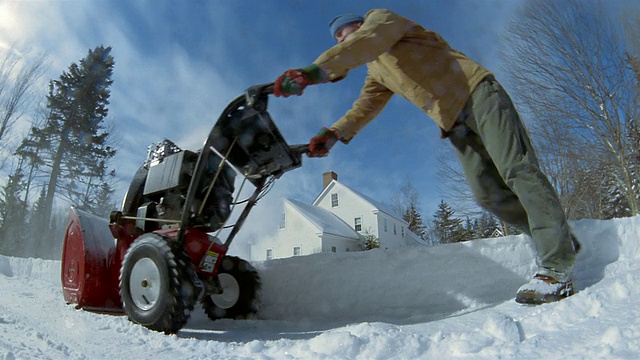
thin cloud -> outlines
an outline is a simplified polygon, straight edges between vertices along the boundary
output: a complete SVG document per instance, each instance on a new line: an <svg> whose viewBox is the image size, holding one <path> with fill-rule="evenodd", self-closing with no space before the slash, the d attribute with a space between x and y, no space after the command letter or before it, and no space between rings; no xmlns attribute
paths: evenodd
<svg viewBox="0 0 640 360"><path fill-rule="evenodd" d="M364 13L374 7L387 7L441 33L456 47L493 69L494 34L500 30L502 21L517 1L439 1L414 3L346 0L310 3L298 1L279 2L227 1L177 2L135 1L12 1L0 3L0 47L19 41L50 54L52 62L47 78L56 79L73 62L77 62L97 45L112 46L115 62L109 114L117 123L122 136L120 149L114 162L121 180L115 196L122 197L134 172L144 159L148 144L168 137L184 148L197 149L226 104L250 85L272 81L286 69L305 66L334 43L327 30L328 20L336 14L347 12ZM439 201L430 190L436 175L432 166L439 140L437 128L429 118L403 99L394 99L385 111L348 145L338 144L326 159L304 159L304 166L278 180L270 196L287 196L310 202L319 191L322 172L333 170L350 186L381 201L387 201L403 184L407 178L412 179L416 188L430 194L421 196L424 211L436 207ZM365 75L365 69L356 69L341 83L309 87L302 97L270 100L270 110L285 139L292 143L304 143L323 126L329 126L347 111L357 97Z"/></svg>

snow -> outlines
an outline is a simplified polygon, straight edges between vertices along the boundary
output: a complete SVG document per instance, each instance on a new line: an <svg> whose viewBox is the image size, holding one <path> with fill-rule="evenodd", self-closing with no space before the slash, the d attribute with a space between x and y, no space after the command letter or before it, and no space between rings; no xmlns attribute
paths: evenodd
<svg viewBox="0 0 640 360"><path fill-rule="evenodd" d="M523 306L514 302L515 291L533 275L535 262L530 242L523 235L430 247L418 247L350 253L327 253L256 263L263 279L262 307L258 319L209 321L201 311L195 312L186 327L175 335L168 336L129 322L126 317L85 312L64 303L60 282L60 262L0 256L0 359L383 359L485 359L508 358L528 359L583 358L640 359L640 217L605 221L583 220L571 223L583 246L576 267L576 295L557 303L535 306Z"/></svg>

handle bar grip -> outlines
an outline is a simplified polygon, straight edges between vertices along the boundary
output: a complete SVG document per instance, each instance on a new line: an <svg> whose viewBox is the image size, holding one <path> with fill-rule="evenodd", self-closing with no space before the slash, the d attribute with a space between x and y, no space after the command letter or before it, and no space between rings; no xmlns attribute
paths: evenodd
<svg viewBox="0 0 640 360"><path fill-rule="evenodd" d="M289 147L294 154L299 155L305 154L309 153L310 149L308 144L301 144L297 145L293 145Z"/></svg>
<svg viewBox="0 0 640 360"><path fill-rule="evenodd" d="M264 86L262 90L263 93L271 95L274 91L274 88L275 84L273 83L269 83L262 86Z"/></svg>
<svg viewBox="0 0 640 360"><path fill-rule="evenodd" d="M256 104L258 99L263 95L268 95L273 94L274 88L274 83L267 83L265 84L255 85L245 90L245 101L247 106L252 107Z"/></svg>

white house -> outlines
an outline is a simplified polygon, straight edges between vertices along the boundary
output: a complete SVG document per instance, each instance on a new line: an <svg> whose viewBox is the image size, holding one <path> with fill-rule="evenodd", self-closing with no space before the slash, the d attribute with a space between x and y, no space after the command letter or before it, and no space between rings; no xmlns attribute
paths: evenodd
<svg viewBox="0 0 640 360"><path fill-rule="evenodd" d="M252 260L264 260L324 252L339 252L360 251L365 235L372 235L378 238L381 247L385 249L425 244L418 236L409 230L407 222L397 216L383 205L368 197L353 190L337 181L337 174L330 172L323 174L324 189L311 205L290 199L284 199L284 209L278 233L273 237L252 245L251 253Z"/></svg>

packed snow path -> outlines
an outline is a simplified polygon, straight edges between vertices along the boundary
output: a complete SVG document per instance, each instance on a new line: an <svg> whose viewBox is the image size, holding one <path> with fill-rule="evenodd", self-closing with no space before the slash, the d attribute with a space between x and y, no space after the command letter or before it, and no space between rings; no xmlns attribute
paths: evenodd
<svg viewBox="0 0 640 360"><path fill-rule="evenodd" d="M583 245L576 268L578 294L557 303L533 307L517 305L513 300L517 288L531 277L535 270L532 247L524 235L432 247L316 255L275 260L256 264L263 279L262 306L258 319L237 321L226 320L211 322L199 310L177 335L165 336L129 322L126 317L96 314L78 310L64 303L60 282L60 262L0 256L0 359L177 359L334 359L547 358L640 358L640 217L604 221L582 220L571 224Z"/></svg>

